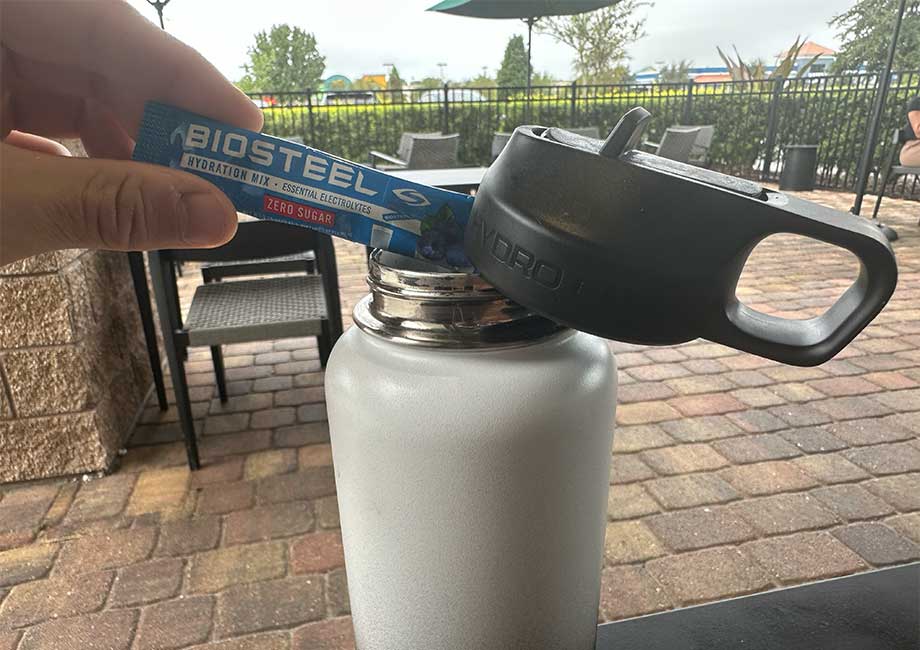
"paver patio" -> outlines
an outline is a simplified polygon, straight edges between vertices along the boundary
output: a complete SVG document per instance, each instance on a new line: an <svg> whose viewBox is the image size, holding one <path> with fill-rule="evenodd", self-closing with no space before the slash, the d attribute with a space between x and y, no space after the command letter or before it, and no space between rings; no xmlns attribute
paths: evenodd
<svg viewBox="0 0 920 650"><path fill-rule="evenodd" d="M328 650L353 647L320 367L313 339L234 345L224 350L231 398L224 406L217 399L207 350L192 351L187 367L206 467L190 475L174 412L148 407L116 472L103 478L4 486L0 503L0 650L111 649ZM619 425L615 438L600 619L612 620L920 559L920 237L917 202L886 200L882 215L898 232L899 287L884 313L837 358L817 368L788 367L702 341L660 349L614 344L620 368ZM812 242L790 245L778 236L761 245L745 272L741 295L755 308L797 318L820 312L848 285L855 268L845 257ZM349 324L351 307L365 293L363 248L338 241L343 307ZM853 195L814 191L805 197L846 210ZM194 267L180 280L186 301L199 278Z"/></svg>

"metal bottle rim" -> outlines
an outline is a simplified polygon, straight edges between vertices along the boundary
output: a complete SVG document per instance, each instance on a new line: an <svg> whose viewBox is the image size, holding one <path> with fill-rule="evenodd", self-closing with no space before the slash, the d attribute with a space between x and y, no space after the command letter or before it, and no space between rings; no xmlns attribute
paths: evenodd
<svg viewBox="0 0 920 650"><path fill-rule="evenodd" d="M461 349L513 347L530 344L568 329L509 300L476 273L443 270L421 261L376 249L369 257L367 281L372 292L359 302L354 311L354 322L364 331L393 342L426 347Z"/></svg>

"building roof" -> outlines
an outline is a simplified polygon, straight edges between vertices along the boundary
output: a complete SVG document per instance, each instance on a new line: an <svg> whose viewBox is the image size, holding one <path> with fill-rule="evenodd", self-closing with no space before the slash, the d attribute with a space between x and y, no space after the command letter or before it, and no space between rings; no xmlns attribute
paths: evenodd
<svg viewBox="0 0 920 650"><path fill-rule="evenodd" d="M838 52L830 48L816 43L812 41L806 41L802 46L798 54L798 58L805 57L813 57L817 55L834 55ZM781 57L785 56L786 52L784 52L779 55Z"/></svg>
<svg viewBox="0 0 920 650"><path fill-rule="evenodd" d="M719 83L732 81L732 77L730 73L724 72L726 73L712 73L700 74L693 77L693 83Z"/></svg>

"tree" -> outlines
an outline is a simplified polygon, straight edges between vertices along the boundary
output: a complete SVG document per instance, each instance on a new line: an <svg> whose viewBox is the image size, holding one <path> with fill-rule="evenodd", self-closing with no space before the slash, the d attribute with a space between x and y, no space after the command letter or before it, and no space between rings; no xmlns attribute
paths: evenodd
<svg viewBox="0 0 920 650"><path fill-rule="evenodd" d="M406 85L403 79L401 78L395 65L392 65L387 81L387 89L392 92L386 94L389 101L396 103L401 103L405 100L402 91L405 85Z"/></svg>
<svg viewBox="0 0 920 650"><path fill-rule="evenodd" d="M246 93L254 93L257 89L251 75L246 74L238 80L235 85L242 91Z"/></svg>
<svg viewBox="0 0 920 650"><path fill-rule="evenodd" d="M271 30L259 32L255 36L255 44L248 49L249 62L243 66L246 73L247 84L254 91L285 92L295 92L316 88L325 68L325 57L319 54L314 35L299 28L284 24L272 26Z"/></svg>
<svg viewBox="0 0 920 650"><path fill-rule="evenodd" d="M551 86L560 81L548 72L533 72L532 77L532 86Z"/></svg>
<svg viewBox="0 0 920 650"><path fill-rule="evenodd" d="M479 75L464 81L460 84L464 87L473 88L494 88L497 84L495 79L485 74L479 74Z"/></svg>
<svg viewBox="0 0 920 650"><path fill-rule="evenodd" d="M527 74L528 70L527 55L522 36L517 35L510 38L507 44L502 62L496 77L496 82L499 87L517 86L522 87L527 85Z"/></svg>
<svg viewBox="0 0 920 650"><path fill-rule="evenodd" d="M635 78L627 65L623 64L618 64L611 69L604 77L604 83L615 84L627 84L635 82Z"/></svg>
<svg viewBox="0 0 920 650"><path fill-rule="evenodd" d="M617 4L590 12L571 16L547 18L537 24L539 32L548 34L560 42L574 49L576 56L574 63L575 72L579 80L588 83L619 83L628 72L622 63L628 59L626 48L644 35L645 17L635 17L634 13L641 7L651 6L651 3L640 0L622 0Z"/></svg>
<svg viewBox="0 0 920 650"><path fill-rule="evenodd" d="M898 0L858 0L850 9L832 18L828 25L838 30L838 37L842 43L833 67L834 72L855 71L863 67L868 71L877 72L883 68L887 58L887 51L893 34L894 22L899 4ZM893 70L911 70L917 68L920 49L920 1L908 0L895 53Z"/></svg>
<svg viewBox="0 0 920 650"><path fill-rule="evenodd" d="M395 65L393 65L387 79L387 90L402 90L405 85L404 80L400 76L398 71Z"/></svg>
<svg viewBox="0 0 920 650"><path fill-rule="evenodd" d="M433 77L427 77L415 83L414 82L414 87L420 89L435 89L440 88L445 84L441 79Z"/></svg>
<svg viewBox="0 0 920 650"><path fill-rule="evenodd" d="M661 69L658 74L658 83L687 83L693 63L691 60L682 60L672 62Z"/></svg>
<svg viewBox="0 0 920 650"><path fill-rule="evenodd" d="M717 51L725 63L733 81L750 80L764 80L795 77L800 78L805 77L820 55L815 55L808 61L796 69L795 67L801 51L807 40L798 35L793 45L784 52L783 57L768 75L766 68L766 62L761 58L756 59L746 64L735 46L733 46L737 61L717 47Z"/></svg>

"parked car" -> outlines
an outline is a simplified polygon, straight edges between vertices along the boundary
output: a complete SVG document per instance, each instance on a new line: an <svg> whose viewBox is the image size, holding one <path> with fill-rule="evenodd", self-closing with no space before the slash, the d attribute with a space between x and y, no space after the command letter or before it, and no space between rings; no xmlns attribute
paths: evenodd
<svg viewBox="0 0 920 650"><path fill-rule="evenodd" d="M278 105L278 101L277 98L271 95L265 95L267 96L250 97L254 104L260 108L268 108L273 107Z"/></svg>
<svg viewBox="0 0 920 650"><path fill-rule="evenodd" d="M364 105L373 104L377 102L376 94L371 91L334 91L325 93L321 101L322 105Z"/></svg>
<svg viewBox="0 0 920 650"><path fill-rule="evenodd" d="M477 102L486 99L479 91L465 88L449 88L447 92L448 102ZM417 102L444 102L444 93L443 89L433 89L422 93L418 97Z"/></svg>

